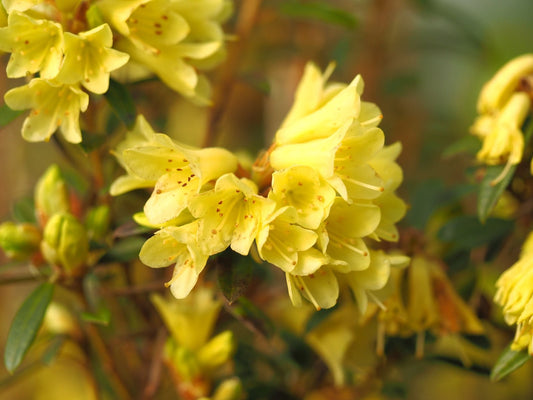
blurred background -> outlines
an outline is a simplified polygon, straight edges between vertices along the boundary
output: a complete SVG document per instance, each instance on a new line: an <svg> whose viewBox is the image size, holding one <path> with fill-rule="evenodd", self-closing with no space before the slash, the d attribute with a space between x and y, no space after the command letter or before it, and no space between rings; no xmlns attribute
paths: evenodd
<svg viewBox="0 0 533 400"><path fill-rule="evenodd" d="M378 103L384 115L382 126L388 144L401 140L403 148L399 161L404 170L404 182L399 192L409 204L416 203L415 194L437 187L448 187L466 182L468 169L475 165L471 149L476 146L468 138L469 127L476 114L475 105L480 88L505 62L518 55L533 51L533 1L527 0L263 0L246 33L246 37L235 37L237 17L233 17L227 24L229 46L239 46L240 50L232 71L231 84L224 86L223 100L213 106L221 115L213 124L211 109L196 107L156 82L146 82L131 88L139 109L156 128L192 145L203 145L208 128L215 132L214 143L241 153L243 158L253 160L260 150L267 147L289 107L306 62L311 59L323 69L333 60L337 66L331 79L349 83L357 73L365 80L364 100ZM527 365L503 383L491 384L486 374L432 361L411 361L391 371L395 380L402 383L401 390L390 392L390 398L423 399L529 399L533 397L532 368ZM57 162L60 155L51 143L28 144L21 139L20 130L23 117L0 129L0 221L9 220L15 201L31 196L36 180L52 162ZM0 286L0 351L5 341L10 322L23 297L34 286L20 283ZM13 399L13 393L4 367L0 365L0 399ZM5 78L5 54L0 74L0 92L4 93L18 83ZM226 77L218 69L211 72L214 88ZM236 11L248 0L235 2ZM497 348L488 358L489 362L499 353ZM68 161L58 162L68 169ZM502 346L508 338L501 338Z"/></svg>

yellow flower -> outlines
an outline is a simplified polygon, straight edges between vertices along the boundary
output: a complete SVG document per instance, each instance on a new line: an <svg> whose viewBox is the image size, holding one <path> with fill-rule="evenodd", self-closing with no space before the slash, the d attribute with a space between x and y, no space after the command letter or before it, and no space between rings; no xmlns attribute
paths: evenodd
<svg viewBox="0 0 533 400"><path fill-rule="evenodd" d="M380 208L372 204L366 204L360 203L349 204L338 197L332 208L325 227L328 241L326 251L329 256L333 259L341 262L331 267L337 272L345 273L353 271L360 271L368 268L370 263L369 251L363 239L375 230L380 220Z"/></svg>
<svg viewBox="0 0 533 400"><path fill-rule="evenodd" d="M323 178L327 179L332 177L334 173L334 166L335 154L346 134L351 124L351 119L329 136L311 140L301 143L291 143L275 147L270 154L270 164L276 171L295 166L307 166L315 169Z"/></svg>
<svg viewBox="0 0 533 400"><path fill-rule="evenodd" d="M124 36L117 41L117 48L131 55L132 59L159 76L161 80L174 90L202 104L209 104L209 85L206 79L198 73L197 68L204 69L218 62L223 49L224 37L220 22L227 15L229 1L221 0L199 1L140 0L130 1L101 0L97 5L105 19L119 32Z"/></svg>
<svg viewBox="0 0 533 400"><path fill-rule="evenodd" d="M369 258L370 262L367 268L359 271L355 270L344 275L343 276L355 296L360 312L363 313L366 311L368 303L368 296L372 291L376 291L383 288L389 280L391 268L391 258L381 251L370 251Z"/></svg>
<svg viewBox="0 0 533 400"><path fill-rule="evenodd" d="M257 188L254 183L246 179L239 179L229 172L216 180L215 188L192 198L189 204L189 208L193 216L199 219L199 236L202 242L211 254L222 251L230 245L233 250L243 255L247 255L264 219L274 211L275 203L268 199L257 195Z"/></svg>
<svg viewBox="0 0 533 400"><path fill-rule="evenodd" d="M76 35L69 32L65 33L65 55L61 69L56 79L63 83L70 84L80 83L88 90L94 93L100 94L105 93L108 89L110 72L126 64L130 56L111 48L113 40L111 30L107 24L103 24L89 31L81 32Z"/></svg>
<svg viewBox="0 0 533 400"><path fill-rule="evenodd" d="M501 275L496 284L497 290L494 301L502 306L505 320L508 325L517 325L515 337L511 346L511 349L518 351L527 347L530 354L533 354L533 263L533 234L530 233L523 247L519 260Z"/></svg>
<svg viewBox="0 0 533 400"><path fill-rule="evenodd" d="M501 68L483 87L478 98L477 109L480 114L492 113L502 109L516 90L521 79L533 73L533 54L525 54L510 61Z"/></svg>
<svg viewBox="0 0 533 400"><path fill-rule="evenodd" d="M335 155L334 165L335 179L340 180L342 182L331 180L329 181L345 199L373 199L381 195L384 190L382 178L375 170L370 162L376 154L382 150L384 142L384 135L381 129L373 127L369 128L362 128L357 124L352 124L347 136L342 142Z"/></svg>
<svg viewBox="0 0 533 400"><path fill-rule="evenodd" d="M127 132L125 139L120 142L112 153L120 164L127 172L127 174L119 177L112 184L110 188L110 194L114 196L122 194L135 189L155 186L156 179L146 180L136 175L128 166L124 160L123 153L126 149L157 144L157 138L155 133L150 125L146 120L143 115L139 115L132 130Z"/></svg>
<svg viewBox="0 0 533 400"><path fill-rule="evenodd" d="M296 210L289 207L283 207L270 216L264 223L257 235L257 246L260 257L286 272L292 272L296 267L299 260L299 253L310 249L315 243L318 235L314 232L294 223L296 219ZM315 266L315 270L319 268L322 264Z"/></svg>
<svg viewBox="0 0 533 400"><path fill-rule="evenodd" d="M16 11L12 11L8 17L8 26L0 29L0 50L12 53L6 71L8 77L13 78L23 77L28 73L33 73L40 72L40 78L50 79L55 77L59 71L62 60L64 43L62 28L60 24L51 21L31 18L32 17Z"/></svg>
<svg viewBox="0 0 533 400"><path fill-rule="evenodd" d="M339 285L336 276L329 267L325 266L319 269L314 273L310 274L300 275L286 273L286 279L289 295L294 306L301 306L302 302L302 296L312 303L314 307L318 310L330 308L336 304L339 293Z"/></svg>
<svg viewBox="0 0 533 400"><path fill-rule="evenodd" d="M80 90L77 86L65 85L37 78L26 85L12 89L5 94L6 104L14 110L33 109L25 120L22 129L22 137L31 142L48 140L58 127L66 140L72 143L80 143L82 138L79 123L79 115L80 111L84 112L87 108L89 99L87 94Z"/></svg>
<svg viewBox="0 0 533 400"><path fill-rule="evenodd" d="M382 148L369 162L369 164L381 178L383 183L383 191L379 197L372 199L372 203L379 207L381 212L380 222L375 231L371 236L377 240L381 239L389 241L397 241L399 238L399 234L395 224L404 217L407 209L405 202L394 193L403 179L403 172L401 168L395 161L401 150L401 143L397 142L392 145Z"/></svg>
<svg viewBox="0 0 533 400"><path fill-rule="evenodd" d="M311 347L325 362L333 376L333 379L336 386L342 386L345 382L345 378L343 362L350 344L354 341L356 332L356 320L357 312L352 306L348 305L335 311L317 326L305 335L305 340Z"/></svg>
<svg viewBox="0 0 533 400"><path fill-rule="evenodd" d="M335 192L331 187L313 168L299 165L280 171L274 172L272 176L271 192L269 193L269 197L276 202L279 207L286 206L294 207L297 213L297 217L296 222L304 228L317 229L327 216L335 198Z"/></svg>
<svg viewBox="0 0 533 400"><path fill-rule="evenodd" d="M186 225L178 227L169 226L162 229L144 243L139 255L142 262L147 265L154 268L166 267L175 263L174 273L172 279L165 285L170 286L171 293L178 299L185 298L190 292L197 282L199 276L206 264L209 255L203 252L197 236L198 228L198 222L193 222Z"/></svg>
<svg viewBox="0 0 533 400"><path fill-rule="evenodd" d="M214 298L214 294L212 290L204 287L200 287L190 296L187 299L179 300L169 297L165 298L157 294L151 295L151 301L153 302L175 341L180 345L185 347L190 350L195 351L199 350L209 339L212 333L222 305L220 301Z"/></svg>
<svg viewBox="0 0 533 400"><path fill-rule="evenodd" d="M10 13L17 11L23 12L33 7L41 2L41 0L3 0L2 3L7 12Z"/></svg>
<svg viewBox="0 0 533 400"><path fill-rule="evenodd" d="M151 300L160 314L171 334L165 346L165 358L178 385L186 385L190 382L194 382L195 398L207 394L209 387L208 381L212 379L212 375L218 371L223 365L229 361L235 349L235 342L231 331L224 331L211 338L215 323L221 308L221 302L213 298L213 291L204 287L198 289L186 299L165 298L156 294L151 296Z"/></svg>
<svg viewBox="0 0 533 400"><path fill-rule="evenodd" d="M237 167L237 158L229 151L219 148L194 149L177 143L164 134L156 134L141 115L137 120L135 127L118 146L115 155L128 173L115 181L111 187L111 192L114 196L136 188L155 186L153 193L145 205L144 210L145 216L152 225L160 226L177 217L187 208L190 200L199 193L204 185L226 173L235 171Z"/></svg>
<svg viewBox="0 0 533 400"><path fill-rule="evenodd" d="M147 217L152 223L161 224L179 216L188 206L189 202L198 194L204 185L226 173L235 171L237 166L236 158L232 153L220 148L205 148L196 150L188 150L184 152L190 161L185 165L168 171L157 180L154 190L150 198L145 204L144 211Z"/></svg>
<svg viewBox="0 0 533 400"><path fill-rule="evenodd" d="M481 120L479 127L475 123L471 130L475 133L478 132L483 138L483 146L477 155L477 159L491 165L505 163L512 165L519 163L522 158L524 143L523 135L521 128L524 121L530 110L531 101L528 95L522 92L518 92L513 94L503 108L489 120L491 121Z"/></svg>

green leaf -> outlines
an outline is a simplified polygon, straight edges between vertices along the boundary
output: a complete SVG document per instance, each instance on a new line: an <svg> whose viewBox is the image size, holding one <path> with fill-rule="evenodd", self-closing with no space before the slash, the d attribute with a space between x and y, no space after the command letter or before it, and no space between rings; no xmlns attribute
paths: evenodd
<svg viewBox="0 0 533 400"><path fill-rule="evenodd" d="M478 198L477 209L479 219L483 222L485 221L496 204L503 192L510 182L518 165L512 165L509 169L503 179L499 180L494 186L493 182L502 172L505 166L491 166L487 167L485 175L480 185Z"/></svg>
<svg viewBox="0 0 533 400"><path fill-rule="evenodd" d="M138 258L139 253L141 248L145 241L145 239L141 237L129 237L122 240L116 242L110 250L104 256L101 261L104 262L126 262Z"/></svg>
<svg viewBox="0 0 533 400"><path fill-rule="evenodd" d="M13 110L6 105L8 104L5 104L0 107L0 126L6 126L24 112L23 110L19 111L20 110Z"/></svg>
<svg viewBox="0 0 533 400"><path fill-rule="evenodd" d="M43 354L41 360L45 365L49 365L53 363L53 362L58 356L62 346L66 342L66 338L63 334L52 338L47 348Z"/></svg>
<svg viewBox="0 0 533 400"><path fill-rule="evenodd" d="M13 217L16 222L25 223L29 223L36 224L35 207L33 197L25 197L15 202L12 208L12 213Z"/></svg>
<svg viewBox="0 0 533 400"><path fill-rule="evenodd" d="M119 118L128 128L132 128L135 122L136 116L136 109L132 98L129 92L125 86L114 80L110 79L108 91L104 95L115 113Z"/></svg>
<svg viewBox="0 0 533 400"><path fill-rule="evenodd" d="M508 234L514 229L514 222L509 220L490 218L483 224L474 216L460 216L451 220L440 229L437 235L440 240L453 244L453 251L467 250L491 243Z"/></svg>
<svg viewBox="0 0 533 400"><path fill-rule="evenodd" d="M86 312L81 312L81 317L84 321L104 326L108 326L111 319L111 311L105 307L101 307L98 311L94 313Z"/></svg>
<svg viewBox="0 0 533 400"><path fill-rule="evenodd" d="M326 2L314 1L316 2L287 1L283 1L280 7L280 12L288 16L309 19L313 19L351 29L355 28L357 25L357 20L354 15L331 5Z"/></svg>
<svg viewBox="0 0 533 400"><path fill-rule="evenodd" d="M456 203L459 199L475 190L475 186L469 184L459 185L450 188L446 187L442 181L433 179L421 183L415 190L411 198L411 206L406 216L406 223L418 229L424 229L430 218L439 208Z"/></svg>
<svg viewBox="0 0 533 400"><path fill-rule="evenodd" d="M527 361L531 358L527 351L522 351L518 352L510 349L509 345L502 353L493 368L491 372L490 377L492 381L498 381L502 379L517 369L521 366Z"/></svg>
<svg viewBox="0 0 533 400"><path fill-rule="evenodd" d="M234 306L229 311L248 328L255 333L259 333L267 337L272 337L276 328L273 323L265 313L253 303L244 297L240 297Z"/></svg>
<svg viewBox="0 0 533 400"><path fill-rule="evenodd" d="M225 254L217 258L217 272L219 285L222 292L230 304L231 304L244 294L252 279L253 267L252 269L253 261L248 257L236 257L229 253Z"/></svg>
<svg viewBox="0 0 533 400"><path fill-rule="evenodd" d="M455 141L447 147L446 147L442 153L443 158L447 158L459 154L466 153L471 155L475 155L481 147L481 142L476 136L472 135L466 135Z"/></svg>
<svg viewBox="0 0 533 400"><path fill-rule="evenodd" d="M9 331L5 349L4 358L6 368L11 374L19 366L24 356L33 342L40 327L47 308L52 298L54 287L53 283L45 282L40 285L29 295L20 308L14 318Z"/></svg>

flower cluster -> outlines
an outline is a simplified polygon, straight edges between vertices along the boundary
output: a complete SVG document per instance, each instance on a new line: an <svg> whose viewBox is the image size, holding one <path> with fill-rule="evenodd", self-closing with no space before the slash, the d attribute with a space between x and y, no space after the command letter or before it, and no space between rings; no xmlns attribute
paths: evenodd
<svg viewBox="0 0 533 400"><path fill-rule="evenodd" d="M482 139L483 143L481 149L477 155L478 160L490 165L506 164L506 168L502 172L501 177L505 176L511 166L519 163L522 159L524 146L524 138L522 130L522 126L526 118L530 114L531 100L529 94L521 90L521 84L533 75L533 54L526 54L512 60L502 67L489 82L485 84L479 96L477 108L480 115L471 127L471 132Z"/></svg>
<svg viewBox="0 0 533 400"><path fill-rule="evenodd" d="M17 110L32 109L22 128L22 136L29 141L47 141L58 127L66 140L78 144L82 139L79 120L80 113L87 110L89 103L89 93L102 94L108 90L110 73L125 65L131 59L149 73L157 74L165 84L185 96L204 104L209 100L209 83L196 70L209 68L219 62L224 53L224 39L220 23L229 13L231 4L227 0L207 1L134 0L130 1L111 1L101 0L90 2L78 0L64 1L18 1L2 0L7 16L7 26L0 28L0 51L11 52L6 75L11 78L39 75L27 84L7 91L4 102L11 108Z"/></svg>
<svg viewBox="0 0 533 400"><path fill-rule="evenodd" d="M533 290L533 270L532 266L533 256L533 234L530 233L523 246L519 260L501 275L496 284L497 290L494 301L503 307L503 312L505 320L508 325L517 325L515 337L510 349L517 351L521 350L527 347L530 354L533 354L533 304L532 300Z"/></svg>
<svg viewBox="0 0 533 400"><path fill-rule="evenodd" d="M318 309L335 306L339 293L339 282L347 284L353 292L362 310L366 308L368 293L383 287L387 282L394 259L383 252L368 248L369 240L397 241L398 233L395 224L405 214L405 204L394 192L402 180L402 170L395 161L400 151L400 144L384 147L384 133L377 127L382 117L377 105L361 101L363 82L359 75L349 84L326 84L331 68L323 74L312 64L308 64L297 91L294 104L276 135L273 146L258 158L250 175L239 167L236 156L220 148L193 149L176 143L164 135L154 133L142 117L117 150L117 157L128 173L112 185L112 195L140 187L155 187L140 219L146 224L162 228L144 244L139 257L146 264L155 268L175 264L174 276L169 283L172 292L178 299L187 296L195 284L209 257L230 248L241 255L248 255L253 245L261 258L285 272L290 299L298 306L304 297Z"/></svg>

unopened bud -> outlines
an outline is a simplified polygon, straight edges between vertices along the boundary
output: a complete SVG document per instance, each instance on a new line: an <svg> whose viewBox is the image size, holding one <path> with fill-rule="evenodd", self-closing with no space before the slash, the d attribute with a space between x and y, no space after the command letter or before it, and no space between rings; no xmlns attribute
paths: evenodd
<svg viewBox="0 0 533 400"><path fill-rule="evenodd" d="M239 400L243 398L243 392L242 385L241 381L237 378L232 378L224 381L218 386L213 396L212 395L212 400Z"/></svg>
<svg viewBox="0 0 533 400"><path fill-rule="evenodd" d="M39 248L39 244L41 240L41 234L35 226L26 223L20 224L16 224L12 222L6 222L0 225L0 246L9 258L20 260L24 260L30 258Z"/></svg>
<svg viewBox="0 0 533 400"><path fill-rule="evenodd" d="M197 359L194 353L185 347L178 345L171 339L167 343L165 349L165 353L178 373L181 379L187 381L191 381L200 375L200 367Z"/></svg>
<svg viewBox="0 0 533 400"><path fill-rule="evenodd" d="M90 209L87 214L85 223L87 230L88 238L94 240L102 240L108 232L110 223L110 208L106 205L103 205Z"/></svg>
<svg viewBox="0 0 533 400"><path fill-rule="evenodd" d="M95 28L105 23L104 19L100 10L97 5L92 4L94 5L90 6L86 13L86 18L90 28Z"/></svg>
<svg viewBox="0 0 533 400"><path fill-rule="evenodd" d="M60 170L56 164L50 166L37 183L35 190L35 205L38 216L38 220L44 224L51 217L56 213L69 211L69 199L67 187Z"/></svg>
<svg viewBox="0 0 533 400"><path fill-rule="evenodd" d="M44 257L48 262L62 267L66 274L70 276L77 275L80 271L81 267L85 264L88 254L88 241L86 232L83 226L75 217L68 213L60 213L52 216L45 227L41 249Z"/></svg>
<svg viewBox="0 0 533 400"><path fill-rule="evenodd" d="M235 348L233 339L233 335L231 331L224 331L213 338L200 349L198 353L198 360L203 369L211 371L219 367L226 362L232 355Z"/></svg>

